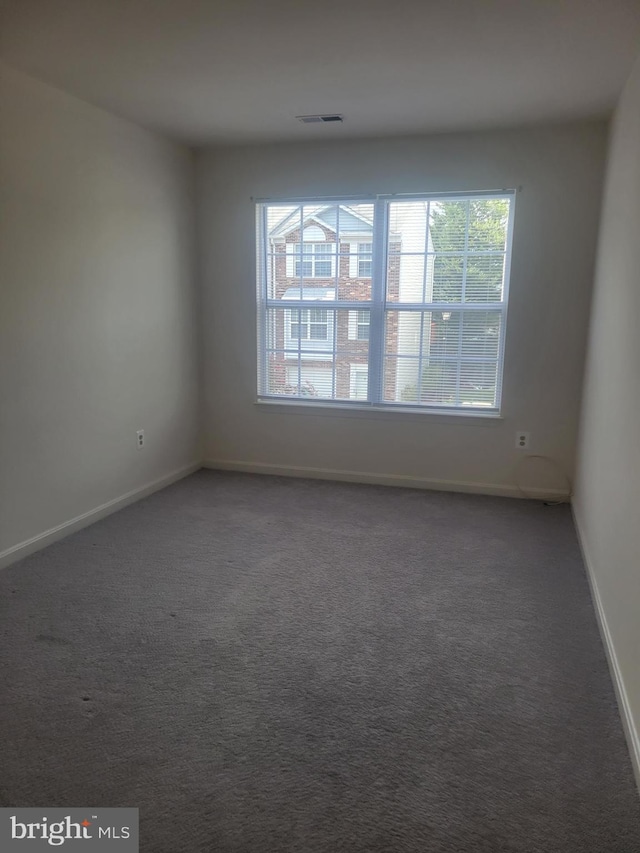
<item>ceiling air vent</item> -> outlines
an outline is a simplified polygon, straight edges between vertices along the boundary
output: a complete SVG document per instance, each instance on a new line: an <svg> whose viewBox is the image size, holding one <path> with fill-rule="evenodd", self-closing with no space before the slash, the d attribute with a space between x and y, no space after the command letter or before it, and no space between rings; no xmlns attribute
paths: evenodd
<svg viewBox="0 0 640 853"><path fill-rule="evenodd" d="M328 115L314 115L296 116L297 120L303 123L316 123L343 122L343 116L338 114L330 114Z"/></svg>

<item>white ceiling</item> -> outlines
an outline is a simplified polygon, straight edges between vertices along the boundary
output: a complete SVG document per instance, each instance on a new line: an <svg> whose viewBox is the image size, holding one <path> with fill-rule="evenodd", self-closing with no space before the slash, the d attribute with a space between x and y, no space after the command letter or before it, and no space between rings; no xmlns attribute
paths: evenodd
<svg viewBox="0 0 640 853"><path fill-rule="evenodd" d="M0 55L5 62L116 113L193 144L267 140L337 138L441 131L555 121L606 115L610 111L632 65L640 37L640 0L0 0ZM293 118L299 114L336 112L345 114L344 125L301 125Z"/></svg>

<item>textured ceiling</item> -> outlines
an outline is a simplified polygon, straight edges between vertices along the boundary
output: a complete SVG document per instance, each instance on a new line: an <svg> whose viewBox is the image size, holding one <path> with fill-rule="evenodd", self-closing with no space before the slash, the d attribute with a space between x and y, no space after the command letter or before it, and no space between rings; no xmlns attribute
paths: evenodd
<svg viewBox="0 0 640 853"><path fill-rule="evenodd" d="M471 129L602 116L610 111L632 65L640 37L640 0L395 0L85 0L0 0L0 55L6 63L123 116L192 144L291 139L322 139ZM344 125L300 125L294 116L319 112L344 113Z"/></svg>

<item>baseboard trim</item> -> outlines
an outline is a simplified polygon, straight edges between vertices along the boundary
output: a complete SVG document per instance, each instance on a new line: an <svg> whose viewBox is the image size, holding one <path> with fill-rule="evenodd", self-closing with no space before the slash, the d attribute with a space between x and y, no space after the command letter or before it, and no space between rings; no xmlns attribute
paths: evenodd
<svg viewBox="0 0 640 853"><path fill-rule="evenodd" d="M203 467L210 469L293 477L329 480L430 490L470 493L520 498L525 497L517 486L416 477L405 475L386 474L335 469L283 465L231 460L204 460ZM559 490L546 490L530 488L526 490L540 499L559 500L567 497L566 493Z"/></svg>
<svg viewBox="0 0 640 853"><path fill-rule="evenodd" d="M637 786L640 794L640 735L635 724L611 634L599 591L593 565L585 539L578 511L574 503L572 509L574 522L590 588L592 599L602 641L604 647L617 700L623 728L627 742Z"/></svg>
<svg viewBox="0 0 640 853"><path fill-rule="evenodd" d="M197 462L176 470L165 476L116 498L16 545L10 548L0 552L0 570L21 559L97 521L167 486L200 469L202 464Z"/></svg>

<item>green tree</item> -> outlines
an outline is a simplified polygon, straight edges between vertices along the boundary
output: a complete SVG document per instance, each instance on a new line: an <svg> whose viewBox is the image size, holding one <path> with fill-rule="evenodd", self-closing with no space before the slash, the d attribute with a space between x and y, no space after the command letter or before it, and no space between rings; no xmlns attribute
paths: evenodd
<svg viewBox="0 0 640 853"><path fill-rule="evenodd" d="M507 199L472 199L461 201L439 202L432 204L430 222L431 249L435 253L433 263L433 301L460 302L465 278L464 257L468 216L468 249L465 288L465 302L485 302L500 301L501 297L509 205Z"/></svg>
<svg viewBox="0 0 640 853"><path fill-rule="evenodd" d="M502 298L505 252L510 201L503 199L471 199L460 201L445 201L432 204L430 210L430 251L434 253L431 260L432 302L462 303L464 290L464 302L483 303L499 302ZM419 394L422 402L449 404L454 402L456 386L459 382L460 400L472 404L492 404L495 397L495 366L491 364L465 364L458 381L454 364L440 360L457 352L460 333L467 352L490 358L497 358L498 350L500 314L492 311L475 313L463 319L457 311L434 311L432 315L429 351L422 370ZM414 401L419 396L416 386L406 386L401 395L403 400Z"/></svg>

